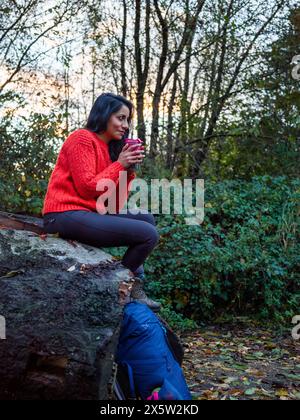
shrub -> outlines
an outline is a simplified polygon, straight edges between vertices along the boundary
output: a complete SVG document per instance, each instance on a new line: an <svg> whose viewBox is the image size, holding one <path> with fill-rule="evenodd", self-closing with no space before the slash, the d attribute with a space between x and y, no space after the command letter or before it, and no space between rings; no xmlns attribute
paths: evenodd
<svg viewBox="0 0 300 420"><path fill-rule="evenodd" d="M38 214L41 212L49 178L57 158L57 148L62 142L64 135L60 127L62 122L60 114L42 115L44 114L33 113L27 118L21 116L17 122L14 118L14 125L11 118L7 116L1 120L0 129L1 136L0 151L0 180L1 210L12 212L24 212L28 214Z"/></svg>
<svg viewBox="0 0 300 420"><path fill-rule="evenodd" d="M216 183L205 183L205 218L202 225L188 226L181 215L157 215L158 229L161 236L160 242L146 262L145 269L151 279L149 290L157 298L162 297L174 310L178 311L184 316L196 321L228 315L249 315L278 320L290 317L299 311L300 269L299 213L300 179L289 180L284 176L273 178L269 176L253 177L251 182L232 180Z"/></svg>

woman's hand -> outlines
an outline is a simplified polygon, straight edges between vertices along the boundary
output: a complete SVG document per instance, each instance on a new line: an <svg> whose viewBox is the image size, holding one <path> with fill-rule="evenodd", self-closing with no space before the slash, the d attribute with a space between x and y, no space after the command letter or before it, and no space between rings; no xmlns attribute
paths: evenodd
<svg viewBox="0 0 300 420"><path fill-rule="evenodd" d="M128 168L133 164L138 164L142 162L145 156L144 151L144 147L139 145L140 149L136 150L132 150L137 147L134 145L129 146L129 144L125 144L119 156L118 161L120 163L126 168Z"/></svg>

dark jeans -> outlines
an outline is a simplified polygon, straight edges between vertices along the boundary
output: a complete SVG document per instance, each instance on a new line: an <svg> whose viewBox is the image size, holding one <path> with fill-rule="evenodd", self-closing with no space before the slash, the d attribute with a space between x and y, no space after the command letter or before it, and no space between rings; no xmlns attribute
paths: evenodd
<svg viewBox="0 0 300 420"><path fill-rule="evenodd" d="M74 210L70 211L46 213L43 218L45 232L51 234L59 232L60 237L67 239L71 239L97 247L110 247L129 246L122 259L122 264L136 275L144 273L143 263L158 243L159 238L154 217L151 213L144 213L132 214L128 209L126 214L106 214L102 215L96 212L91 212L83 210Z"/></svg>

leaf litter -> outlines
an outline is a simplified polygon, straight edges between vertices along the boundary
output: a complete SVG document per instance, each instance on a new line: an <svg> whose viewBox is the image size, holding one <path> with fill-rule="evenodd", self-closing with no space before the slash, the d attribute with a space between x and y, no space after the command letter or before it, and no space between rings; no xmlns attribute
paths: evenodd
<svg viewBox="0 0 300 420"><path fill-rule="evenodd" d="M293 339L290 330L278 332L275 327L265 327L250 321L246 322L229 324L225 323L203 327L195 331L181 333L180 337L184 344L185 354L183 368L188 385L194 399L203 400L300 400L300 342Z"/></svg>

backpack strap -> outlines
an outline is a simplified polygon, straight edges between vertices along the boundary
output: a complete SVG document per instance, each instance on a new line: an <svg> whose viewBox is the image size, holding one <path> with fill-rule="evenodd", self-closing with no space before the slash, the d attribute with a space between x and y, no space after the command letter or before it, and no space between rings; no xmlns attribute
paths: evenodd
<svg viewBox="0 0 300 420"><path fill-rule="evenodd" d="M133 373L132 368L129 363L128 363L124 361L123 360L122 365L126 366L128 374L129 382L130 386L130 390L131 396L133 399L137 399L135 391L135 387Z"/></svg>
<svg viewBox="0 0 300 420"><path fill-rule="evenodd" d="M158 314L154 314L159 321L162 328L163 329L166 341L175 359L178 363L181 367L182 365L184 354L184 350L181 342L178 337L163 318Z"/></svg>

